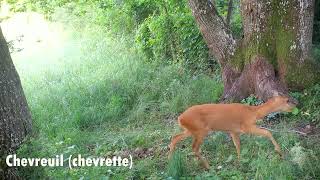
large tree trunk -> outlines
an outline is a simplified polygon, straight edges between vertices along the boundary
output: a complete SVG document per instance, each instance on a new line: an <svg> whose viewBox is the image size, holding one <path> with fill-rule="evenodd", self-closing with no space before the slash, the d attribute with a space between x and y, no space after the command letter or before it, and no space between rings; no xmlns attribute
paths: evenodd
<svg viewBox="0 0 320 180"><path fill-rule="evenodd" d="M0 27L0 159L0 179L17 179L16 173L14 168L7 168L5 161L6 155L14 153L17 148L21 144L27 133L31 131L31 117L30 113L21 84L20 79L12 61L6 41L4 38Z"/></svg>
<svg viewBox="0 0 320 180"><path fill-rule="evenodd" d="M255 94L260 98L264 100L276 95L287 94L289 89L302 89L312 84L320 78L317 74L318 69L311 56L313 17L314 0L268 0L264 1L260 0L242 0L240 4L244 31L242 39L235 39L225 23L218 13L214 4L207 0L189 0L190 7L202 34L209 48L220 64L222 69L222 76L224 83L224 88L223 101L237 101L251 94Z"/></svg>

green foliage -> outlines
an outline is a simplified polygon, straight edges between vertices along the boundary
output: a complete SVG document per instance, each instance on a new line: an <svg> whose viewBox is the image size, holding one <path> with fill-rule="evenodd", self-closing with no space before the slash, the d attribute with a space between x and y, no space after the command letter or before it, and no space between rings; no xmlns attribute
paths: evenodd
<svg viewBox="0 0 320 180"><path fill-rule="evenodd" d="M313 50L312 48L313 52L312 51L313 55L313 56L315 60L319 63L320 63L320 45L314 45Z"/></svg>
<svg viewBox="0 0 320 180"><path fill-rule="evenodd" d="M263 102L257 98L253 95L250 95L250 96L242 100L241 103L249 105L259 105Z"/></svg>
<svg viewBox="0 0 320 180"><path fill-rule="evenodd" d="M190 69L200 70L207 69L209 64L213 61L211 57L209 57L208 50L198 29L191 13L187 6L187 2L181 3L171 3L168 5L164 5L160 6L160 13L155 13L147 18L139 27L136 37L136 41L138 46L146 56L148 60L154 60L156 59L166 61L175 61L173 62L181 61Z"/></svg>
<svg viewBox="0 0 320 180"><path fill-rule="evenodd" d="M292 111L293 116L294 115L298 115L299 113L299 109L295 107Z"/></svg>
<svg viewBox="0 0 320 180"><path fill-rule="evenodd" d="M242 23L240 11L240 1L233 0L232 16L231 17L230 28L233 33L236 37L241 38L243 30L242 25ZM224 18L226 18L227 17L229 0L214 0L218 11L220 15Z"/></svg>
<svg viewBox="0 0 320 180"><path fill-rule="evenodd" d="M320 84L316 84L316 85L308 89L306 89L302 92L298 92L292 93L292 96L296 98L299 102L298 108L299 106L300 108L300 114L304 121L307 121L312 122L319 125L320 121L320 112L319 108L320 102Z"/></svg>
<svg viewBox="0 0 320 180"><path fill-rule="evenodd" d="M29 9L37 10L45 14L51 19L56 8L62 7L72 14L85 18L92 15L92 21L98 24L105 26L108 30L109 34L117 38L122 37L126 37L132 41L132 37L136 37L134 43L147 58L148 61L152 61L179 62L189 69L203 71L209 68L213 69L216 64L213 58L209 54L208 49L200 33L189 8L186 0L182 2L175 0L160 1L144 0L131 0L127 1L107 0L93 0L88 2L80 1L60 0L50 1L28 0L25 3Z"/></svg>
<svg viewBox="0 0 320 180"><path fill-rule="evenodd" d="M186 162L184 158L185 156L180 153L176 152L175 152L170 160L169 159L167 170L169 177L170 177L174 179L179 179L187 176L186 167Z"/></svg>
<svg viewBox="0 0 320 180"><path fill-rule="evenodd" d="M159 2L151 0L129 0L124 3L124 5L128 13L130 13L130 15L134 17L134 19L137 24L141 24L150 16L161 13L160 12L160 6L163 5L163 2Z"/></svg>

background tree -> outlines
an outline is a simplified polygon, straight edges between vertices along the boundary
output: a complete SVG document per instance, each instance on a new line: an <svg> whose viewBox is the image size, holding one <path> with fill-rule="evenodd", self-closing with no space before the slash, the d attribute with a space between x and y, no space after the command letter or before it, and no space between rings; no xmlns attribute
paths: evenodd
<svg viewBox="0 0 320 180"><path fill-rule="evenodd" d="M27 134L27 133L31 131L31 117L30 113L24 93L22 88L19 76L15 68L10 55L6 40L5 40L0 27L0 158L0 179L12 179L17 177L15 174L15 169L7 167L5 161L6 155L14 153L21 143Z"/></svg>
<svg viewBox="0 0 320 180"><path fill-rule="evenodd" d="M221 66L222 70L222 76L224 83L224 89L223 100L237 101L244 98L250 94L254 94L264 100L277 94L287 94L289 89L301 89L314 83L319 77L316 73L318 69L311 55L313 25L314 9L314 0L270 0L266 1L250 0L241 0L240 6L243 28L243 35L241 39L235 38L225 22L218 12L213 1L201 0L189 0L190 7L202 34L211 52L216 58Z"/></svg>

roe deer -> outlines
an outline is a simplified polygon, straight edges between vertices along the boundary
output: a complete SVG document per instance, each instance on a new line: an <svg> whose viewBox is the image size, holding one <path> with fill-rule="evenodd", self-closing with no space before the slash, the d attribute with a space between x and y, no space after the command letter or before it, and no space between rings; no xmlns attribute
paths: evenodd
<svg viewBox="0 0 320 180"><path fill-rule="evenodd" d="M237 103L229 104L208 104L196 105L189 108L178 117L178 123L184 130L183 132L174 136L169 147L170 147L169 158L171 157L177 143L187 137L192 136L193 138L192 150L205 168L209 170L209 163L200 155L200 145L202 144L203 140L210 131L224 131L230 134L236 148L238 159L240 159L240 139L239 137L240 133L246 133L264 136L271 140L277 152L281 155L280 147L268 130L262 129L256 126L256 121L261 119L270 113L280 111L285 112L289 112L296 106L297 102L285 96L275 96L262 105L256 106L251 106Z"/></svg>

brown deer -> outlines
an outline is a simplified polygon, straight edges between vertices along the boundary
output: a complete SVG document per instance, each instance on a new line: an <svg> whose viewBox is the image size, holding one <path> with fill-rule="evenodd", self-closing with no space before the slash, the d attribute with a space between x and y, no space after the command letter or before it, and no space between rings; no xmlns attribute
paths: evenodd
<svg viewBox="0 0 320 180"><path fill-rule="evenodd" d="M224 131L230 134L237 151L238 159L240 159L240 141L239 134L244 133L259 135L269 138L272 142L277 152L282 155L280 147L268 130L260 128L256 126L256 121L261 119L270 113L275 112L290 112L295 107L297 103L296 101L284 96L275 96L262 105L254 106L236 103L230 104L210 104L196 105L189 108L178 117L178 124L185 130L181 133L173 136L170 146L169 159L171 156L177 143L187 137L192 136L193 140L192 149L197 157L205 168L209 170L209 163L200 155L200 146L207 135L210 131Z"/></svg>

